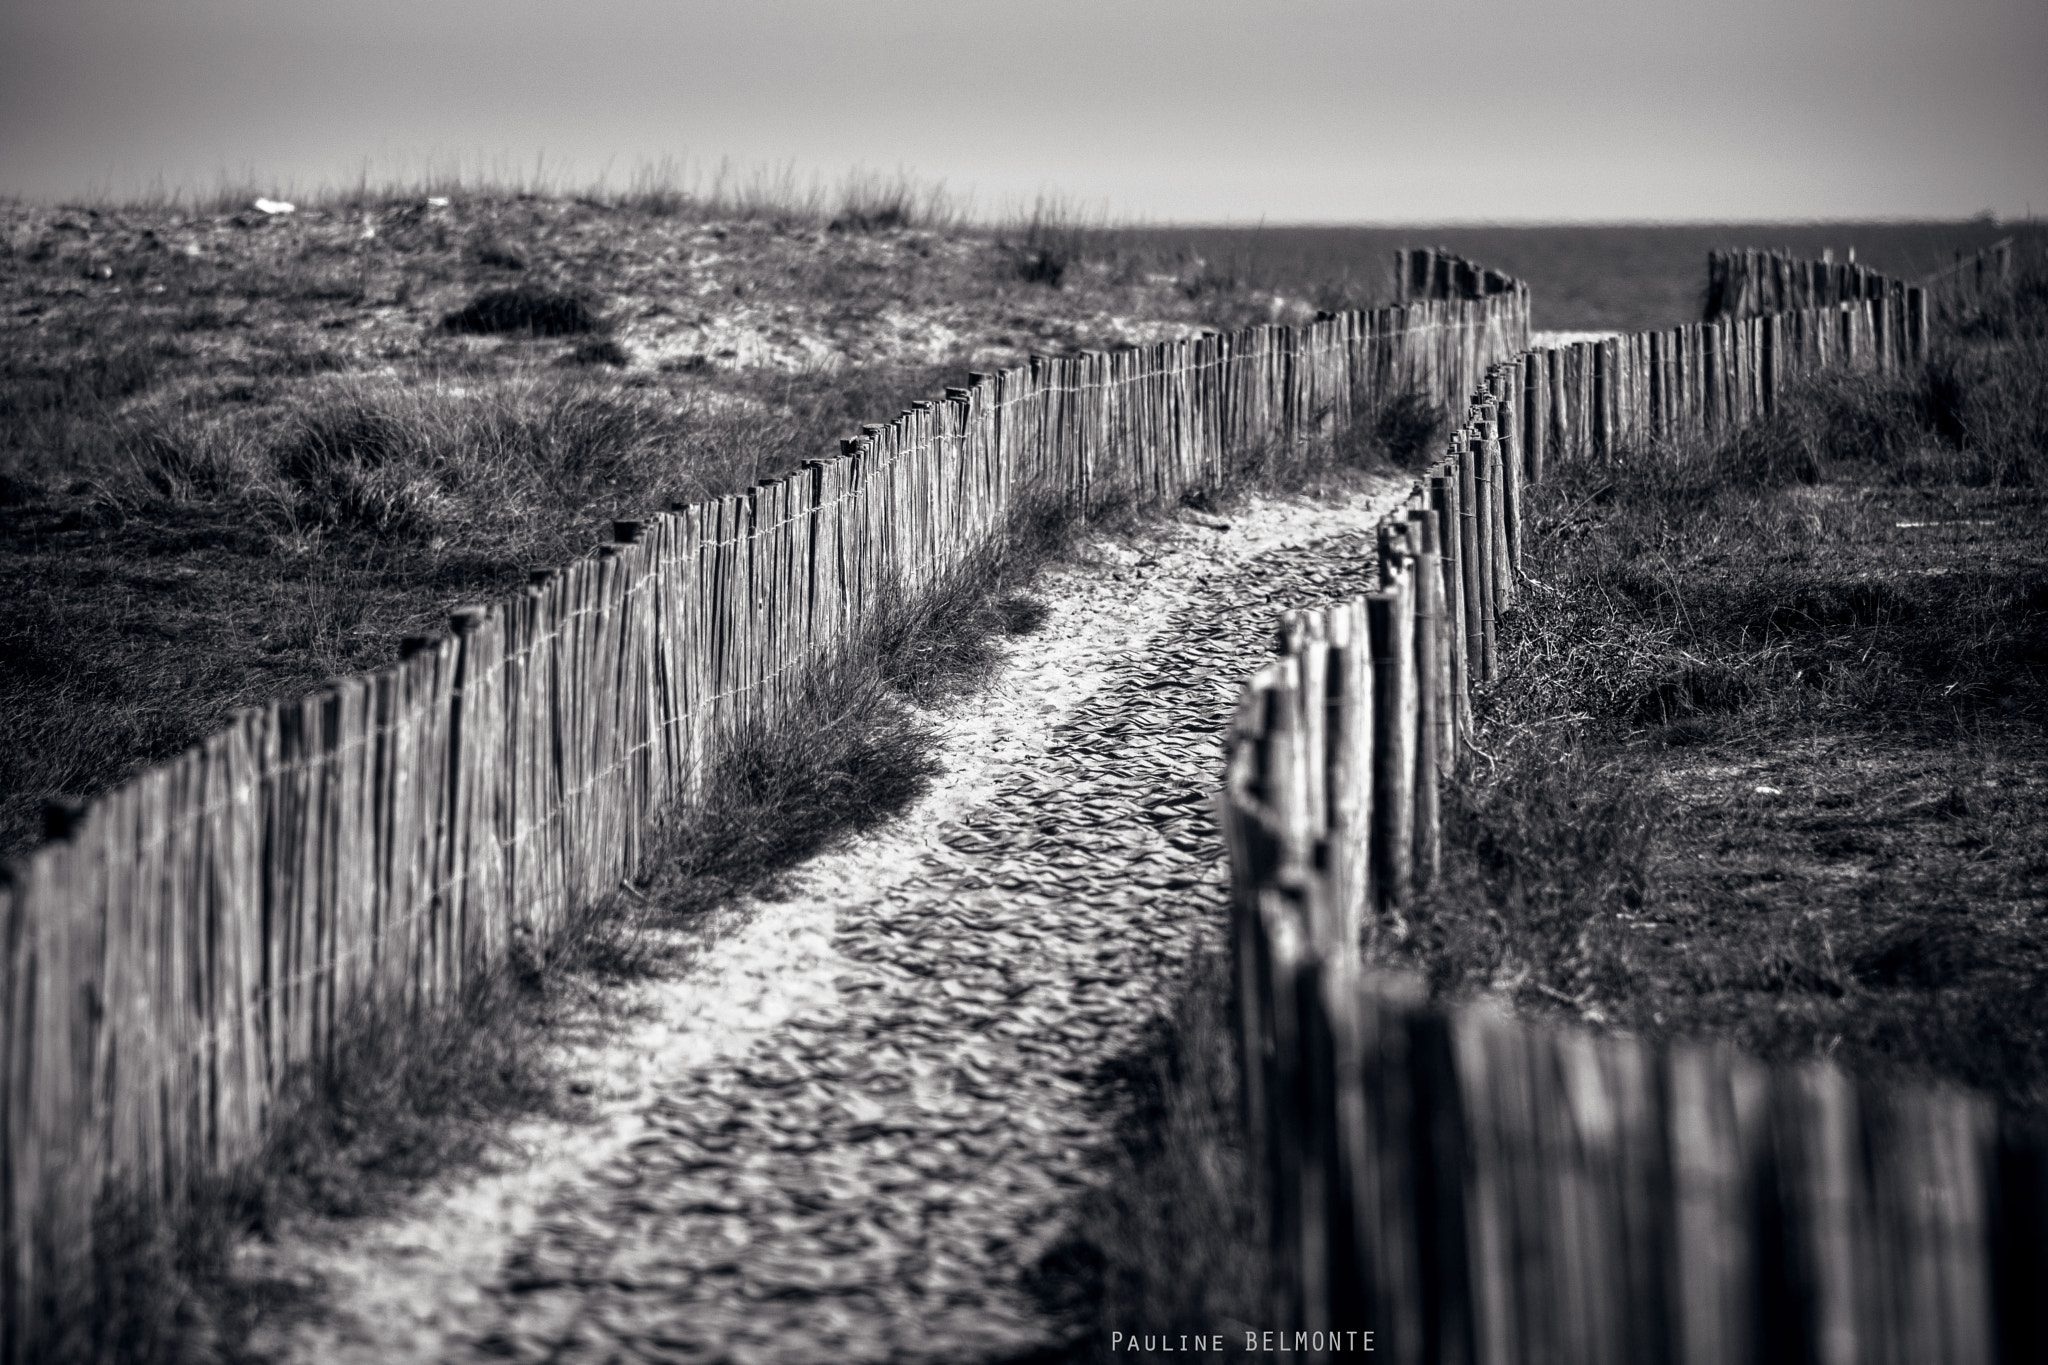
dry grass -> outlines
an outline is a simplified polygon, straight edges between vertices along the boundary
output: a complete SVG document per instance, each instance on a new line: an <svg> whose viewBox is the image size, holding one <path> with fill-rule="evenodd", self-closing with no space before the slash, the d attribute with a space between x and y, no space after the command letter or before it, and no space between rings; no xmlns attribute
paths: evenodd
<svg viewBox="0 0 2048 1365"><path fill-rule="evenodd" d="M36 827L39 801L60 795L88 796L218 728L232 707L301 692L330 676L388 663L405 635L437 630L452 605L516 589L532 568L563 562L600 541L610 518L730 490L791 466L826 443L813 411L769 410L755 415L698 393L682 401L578 376L539 376L474 388L333 374L301 384L258 425L180 416L122 434L92 478L71 498L26 498L0 512L0 844L0 852L19 851ZM934 388L939 377L923 367L841 375L841 393L863 399L892 388L902 402Z"/></svg>
<svg viewBox="0 0 2048 1365"><path fill-rule="evenodd" d="M137 194L96 193L62 206L82 212L148 214L163 217L259 217L250 209L257 198L283 199L303 211L366 211L439 199L545 201L707 222L763 220L821 226L851 218L888 219L882 226L911 226L940 230L962 229L972 217L972 205L949 193L943 183L923 180L902 170L893 174L857 166L832 183L817 175L803 176L791 164L741 163L727 158L710 167L666 156L638 164L619 185L607 171L595 180L578 180L568 168L537 162L529 168L498 159L490 162L435 159L419 165L392 165L382 177L373 177L366 161L355 180L306 186L221 175L211 187L157 182Z"/></svg>
<svg viewBox="0 0 2048 1365"><path fill-rule="evenodd" d="M640 950L624 896L581 912L541 956L521 955L469 988L459 1008L444 1015L414 1018L362 1011L337 1034L343 1041L330 1069L300 1071L279 1090L263 1152L236 1170L197 1185L175 1215L110 1200L97 1212L94 1281L63 1288L41 1359L52 1362L162 1362L166 1365L251 1359L244 1344L259 1321L318 1310L317 1296L303 1284L248 1275L235 1269L234 1248L246 1238L267 1236L301 1217L356 1218L388 1211L425 1179L499 1154L505 1123L532 1113L574 1118L578 1089L557 1060L557 1020L570 1015L606 1026L604 982L652 967Z"/></svg>

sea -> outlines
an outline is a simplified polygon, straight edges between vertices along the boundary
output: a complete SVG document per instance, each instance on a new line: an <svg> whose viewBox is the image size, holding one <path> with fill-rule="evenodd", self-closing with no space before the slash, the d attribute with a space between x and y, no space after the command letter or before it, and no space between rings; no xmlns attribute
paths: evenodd
<svg viewBox="0 0 2048 1365"><path fill-rule="evenodd" d="M1122 227L1103 230L1109 241L1168 263L1192 264L1278 293L1315 295L1322 306L1355 306L1387 299L1392 252L1401 247L1438 246L1525 280L1532 291L1532 327L1545 331L1633 331L1675 326L1701 317L1709 251L1730 248L1774 248L1804 258L1852 259L1896 278L1916 280L2015 231L2015 226L1981 218L1943 222L1848 222L1526 226L1514 225Z"/></svg>

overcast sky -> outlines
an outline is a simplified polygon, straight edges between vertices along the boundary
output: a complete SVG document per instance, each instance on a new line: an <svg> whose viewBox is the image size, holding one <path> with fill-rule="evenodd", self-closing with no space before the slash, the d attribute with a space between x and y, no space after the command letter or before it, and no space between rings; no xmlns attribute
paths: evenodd
<svg viewBox="0 0 2048 1365"><path fill-rule="evenodd" d="M1060 0L693 3L681 0L0 0L0 195L123 197L151 183L210 191L223 177L302 194L323 184L410 177L432 164L529 176L538 162L553 184L624 183L644 163L783 165L830 177L854 165L941 181L989 212L1050 190L1117 217L1165 221L1390 222L1954 217L2048 211L2048 0L1432 0L1402 5L1324 0Z"/></svg>

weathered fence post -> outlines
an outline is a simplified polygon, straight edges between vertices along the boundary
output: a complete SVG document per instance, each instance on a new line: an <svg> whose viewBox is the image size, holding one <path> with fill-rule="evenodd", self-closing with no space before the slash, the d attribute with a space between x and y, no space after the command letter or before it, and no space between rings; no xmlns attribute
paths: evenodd
<svg viewBox="0 0 2048 1365"><path fill-rule="evenodd" d="M1366 603L1374 682L1374 797L1373 860L1376 906L1382 918L1391 916L1396 936L1406 936L1406 922L1402 916L1412 885L1415 803L1414 799L1416 702L1414 677L1411 569L1403 563L1393 589L1368 595ZM1378 926L1369 937L1368 961L1372 961Z"/></svg>
<svg viewBox="0 0 2048 1365"><path fill-rule="evenodd" d="M1443 643L1442 576L1437 545L1435 518L1426 511L1414 511L1408 517L1414 568L1410 586L1414 601L1414 670L1417 682L1417 767L1414 779L1416 808L1412 866L1415 885L1422 889L1434 884L1441 865L1440 787L1447 776L1450 722Z"/></svg>

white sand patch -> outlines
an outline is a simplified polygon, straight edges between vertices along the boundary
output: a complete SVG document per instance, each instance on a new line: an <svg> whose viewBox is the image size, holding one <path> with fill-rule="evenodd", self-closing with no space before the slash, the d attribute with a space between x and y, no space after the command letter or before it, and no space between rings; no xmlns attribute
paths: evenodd
<svg viewBox="0 0 2048 1365"><path fill-rule="evenodd" d="M1529 335L1529 347L1533 349L1560 348L1582 342L1592 342L1618 337L1621 333L1614 331L1532 331Z"/></svg>

